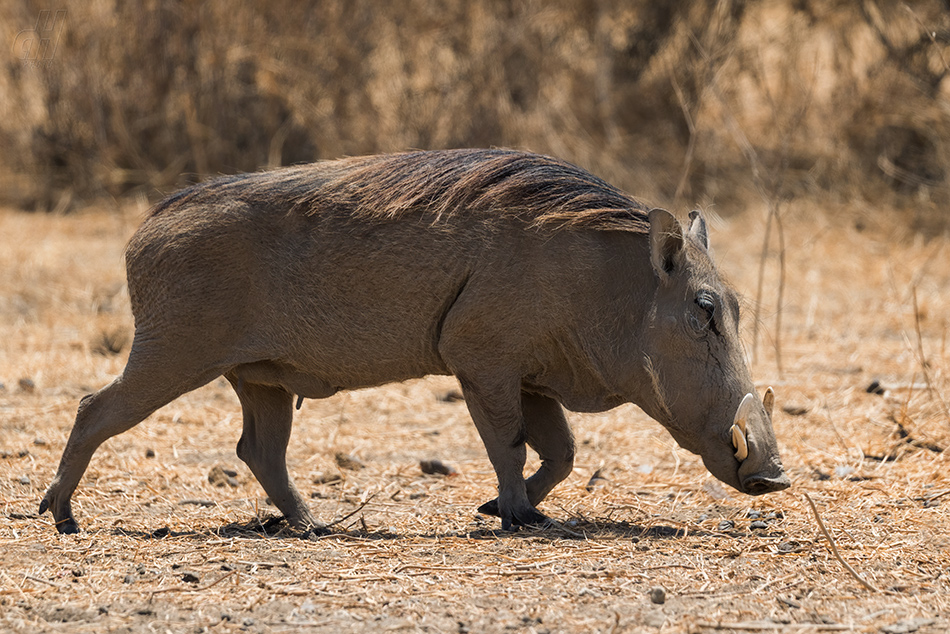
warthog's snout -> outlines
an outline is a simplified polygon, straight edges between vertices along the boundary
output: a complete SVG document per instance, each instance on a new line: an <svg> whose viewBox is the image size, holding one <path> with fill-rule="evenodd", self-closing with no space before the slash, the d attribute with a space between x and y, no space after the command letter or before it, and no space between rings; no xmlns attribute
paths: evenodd
<svg viewBox="0 0 950 634"><path fill-rule="evenodd" d="M783 471L778 477L769 477L753 476L745 479L742 484L746 494L755 496L780 491L789 487L791 483Z"/></svg>
<svg viewBox="0 0 950 634"><path fill-rule="evenodd" d="M747 393L739 404L730 431L736 459L739 463L738 477L743 492L750 495L760 495L783 490L789 487L791 483L780 462L771 422L774 399L774 391L769 386L764 395L761 408L757 407L757 398L751 393Z"/></svg>

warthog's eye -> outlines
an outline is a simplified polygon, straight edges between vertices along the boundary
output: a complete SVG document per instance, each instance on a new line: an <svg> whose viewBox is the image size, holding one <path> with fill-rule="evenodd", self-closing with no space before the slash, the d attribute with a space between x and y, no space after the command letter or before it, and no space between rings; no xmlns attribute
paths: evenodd
<svg viewBox="0 0 950 634"><path fill-rule="evenodd" d="M717 336L719 333L715 318L716 308L716 300L714 296L710 291L702 290L697 293L695 301L698 306L705 312L706 319L703 328L710 328Z"/></svg>

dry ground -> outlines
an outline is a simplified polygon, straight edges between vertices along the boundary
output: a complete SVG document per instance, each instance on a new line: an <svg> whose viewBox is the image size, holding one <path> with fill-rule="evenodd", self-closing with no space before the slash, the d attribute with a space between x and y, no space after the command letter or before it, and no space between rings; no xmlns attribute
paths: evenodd
<svg viewBox="0 0 950 634"><path fill-rule="evenodd" d="M755 378L777 389L776 431L794 486L788 493L753 499L723 489L705 472L698 458L676 448L666 432L631 405L604 414L572 416L580 449L575 472L541 507L569 529L502 534L495 519L479 517L473 509L493 494L494 478L463 403L439 400L456 386L452 378L437 377L306 402L297 416L289 460L318 517L335 523L332 535L306 540L268 519L276 513L233 450L241 429L237 398L221 380L178 400L100 449L73 500L83 533L61 537L35 509L56 467L81 396L107 383L123 366L131 320L123 284L122 249L143 210L85 213L64 217L0 211L0 627L19 632L414 632L652 632L773 631L943 632L950 628L950 472L945 448L950 442L947 333L950 316L950 250L947 239L924 240L900 231L901 220L847 209L817 211L804 205L786 212L789 274L782 306L783 373L776 370L774 313L764 315ZM760 209L715 223L713 238L722 267L747 298L753 297L764 223ZM841 554L876 591L867 590L833 557L803 497L812 497ZM438 458L459 470L451 477L421 474L419 460ZM768 259L765 298L775 306L777 258ZM216 465L237 472L230 482L218 487L207 478ZM366 466L352 471L337 466L337 451L356 457ZM588 491L585 485L599 467L606 481ZM650 590L662 586L666 603L651 602ZM883 396L865 391L874 380L885 388Z"/></svg>

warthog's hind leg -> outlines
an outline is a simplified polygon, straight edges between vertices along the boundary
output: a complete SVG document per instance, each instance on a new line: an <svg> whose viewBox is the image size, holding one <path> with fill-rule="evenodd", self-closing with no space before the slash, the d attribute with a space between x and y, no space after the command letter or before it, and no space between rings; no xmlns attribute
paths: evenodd
<svg viewBox="0 0 950 634"><path fill-rule="evenodd" d="M220 369L206 367L200 371L179 359L176 350L135 341L133 345L128 364L121 375L99 391L82 399L75 421L57 471L39 507L40 515L50 509L59 533L76 533L79 529L71 510L71 498L95 451L106 440L133 427L159 408L185 393L204 385L220 374Z"/></svg>
<svg viewBox="0 0 950 634"><path fill-rule="evenodd" d="M528 499L532 506L537 506L557 484L564 480L572 472L575 449L575 442L567 420L559 403L551 398L522 391L521 402L528 445L537 452L542 462L537 472L527 479L525 483ZM484 504L478 509L481 513L499 516L497 498Z"/></svg>
<svg viewBox="0 0 950 634"><path fill-rule="evenodd" d="M293 410L293 395L280 387L243 382L232 372L225 375L236 391L243 408L243 431L237 447L237 454L249 467L271 500L284 515L286 520L296 528L306 529L319 527L289 476L286 465L286 451L291 433Z"/></svg>

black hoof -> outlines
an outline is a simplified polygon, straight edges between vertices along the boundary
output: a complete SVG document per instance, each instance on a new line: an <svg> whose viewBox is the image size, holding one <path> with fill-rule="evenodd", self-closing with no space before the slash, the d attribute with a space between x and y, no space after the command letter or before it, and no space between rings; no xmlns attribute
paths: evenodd
<svg viewBox="0 0 950 634"><path fill-rule="evenodd" d="M75 520L71 518L67 519L56 523L56 528L59 534L77 534L79 531L79 527Z"/></svg>
<svg viewBox="0 0 950 634"><path fill-rule="evenodd" d="M502 517L502 529L506 531L514 531L521 527L544 527L552 525L551 520L535 509L530 508L514 514L509 518Z"/></svg>
<svg viewBox="0 0 950 634"><path fill-rule="evenodd" d="M501 516L498 505L498 500L496 498L478 507L477 511L482 514L498 517Z"/></svg>

